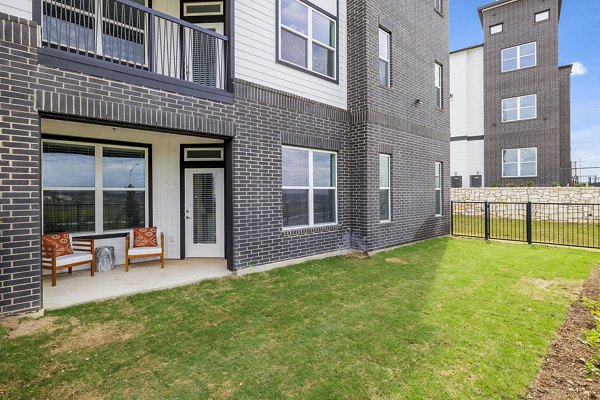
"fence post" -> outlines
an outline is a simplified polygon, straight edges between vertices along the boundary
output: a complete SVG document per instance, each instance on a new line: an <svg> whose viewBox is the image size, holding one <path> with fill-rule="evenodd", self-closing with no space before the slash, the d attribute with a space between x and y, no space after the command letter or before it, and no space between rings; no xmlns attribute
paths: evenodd
<svg viewBox="0 0 600 400"><path fill-rule="evenodd" d="M526 226L527 242L528 244L532 244L532 204L529 200L529 202L527 202L526 211Z"/></svg>
<svg viewBox="0 0 600 400"><path fill-rule="evenodd" d="M450 222L451 234L453 237L454 233L454 228L453 224L454 216L454 203L455 202L451 201L451 205Z"/></svg>
<svg viewBox="0 0 600 400"><path fill-rule="evenodd" d="M484 207L484 232L485 240L489 240L490 238L490 223L489 206L489 202L485 200Z"/></svg>

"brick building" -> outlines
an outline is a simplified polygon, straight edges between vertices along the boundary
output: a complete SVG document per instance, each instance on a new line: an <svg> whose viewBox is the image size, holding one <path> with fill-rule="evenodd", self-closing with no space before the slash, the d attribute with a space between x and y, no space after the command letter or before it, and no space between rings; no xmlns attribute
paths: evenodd
<svg viewBox="0 0 600 400"><path fill-rule="evenodd" d="M203 1L169 0L0 0L0 139L0 316L43 309L42 291L60 290L61 275L56 288L45 285L41 268L40 235L68 231L74 236L94 239L96 245L114 246L117 264L124 262L124 235L133 227L158 226L164 234L167 259L224 258L230 271L315 256L334 255L351 249L370 251L448 233L449 180L448 37L447 1L285 0L254 1L242 0Z"/></svg>
<svg viewBox="0 0 600 400"><path fill-rule="evenodd" d="M562 0L503 0L484 5L478 9L484 33L484 44L451 52L451 129L452 133L451 156L452 186L533 185L537 186L566 185L570 182L571 153L570 144L570 65L558 66L558 30Z"/></svg>

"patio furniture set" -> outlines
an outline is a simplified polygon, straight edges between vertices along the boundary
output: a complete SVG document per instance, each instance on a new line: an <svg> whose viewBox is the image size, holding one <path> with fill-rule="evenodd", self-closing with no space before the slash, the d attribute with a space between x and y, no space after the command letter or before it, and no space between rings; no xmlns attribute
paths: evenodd
<svg viewBox="0 0 600 400"><path fill-rule="evenodd" d="M94 276L96 267L94 256L95 250L94 239L78 238L66 232L42 235L42 268L52 270L52 286L56 286L57 271L67 269L71 275L73 267L90 264L91 276ZM136 228L129 231L125 237L125 271L129 271L130 260L160 257L161 268L164 268L164 234L156 227L149 228Z"/></svg>

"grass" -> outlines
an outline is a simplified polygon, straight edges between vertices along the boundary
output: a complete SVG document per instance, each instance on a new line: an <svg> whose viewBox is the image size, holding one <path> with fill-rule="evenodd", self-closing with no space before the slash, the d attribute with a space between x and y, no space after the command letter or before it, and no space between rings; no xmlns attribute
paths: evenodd
<svg viewBox="0 0 600 400"><path fill-rule="evenodd" d="M42 327L31 335L0 339L0 398L90 398L333 399L511 399L524 397L576 292L600 259L600 254L582 250L486 242L477 240L438 238L367 258L349 257L334 258L240 278L210 281L191 286L54 311L35 323Z"/></svg>
<svg viewBox="0 0 600 400"><path fill-rule="evenodd" d="M592 223L586 224L578 223L532 220L532 238L534 243L545 243L565 245L585 247L593 247L600 248L600 225L596 223ZM520 241L527 241L526 223L525 219L493 218L490 221L490 233L493 239L504 239ZM484 222L484 217L467 215L455 214L453 217L453 231L455 235L483 237L485 233Z"/></svg>

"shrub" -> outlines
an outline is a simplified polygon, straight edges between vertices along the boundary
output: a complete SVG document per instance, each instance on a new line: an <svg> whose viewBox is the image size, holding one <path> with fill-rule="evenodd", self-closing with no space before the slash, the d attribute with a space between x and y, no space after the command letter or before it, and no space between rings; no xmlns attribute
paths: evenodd
<svg viewBox="0 0 600 400"><path fill-rule="evenodd" d="M590 310L590 314L594 317L596 325L594 329L583 331L583 341L591 348L593 353L589 360L585 360L585 365L590 376L595 376L600 375L600 293L597 300L592 300L587 297L583 299L584 305Z"/></svg>

